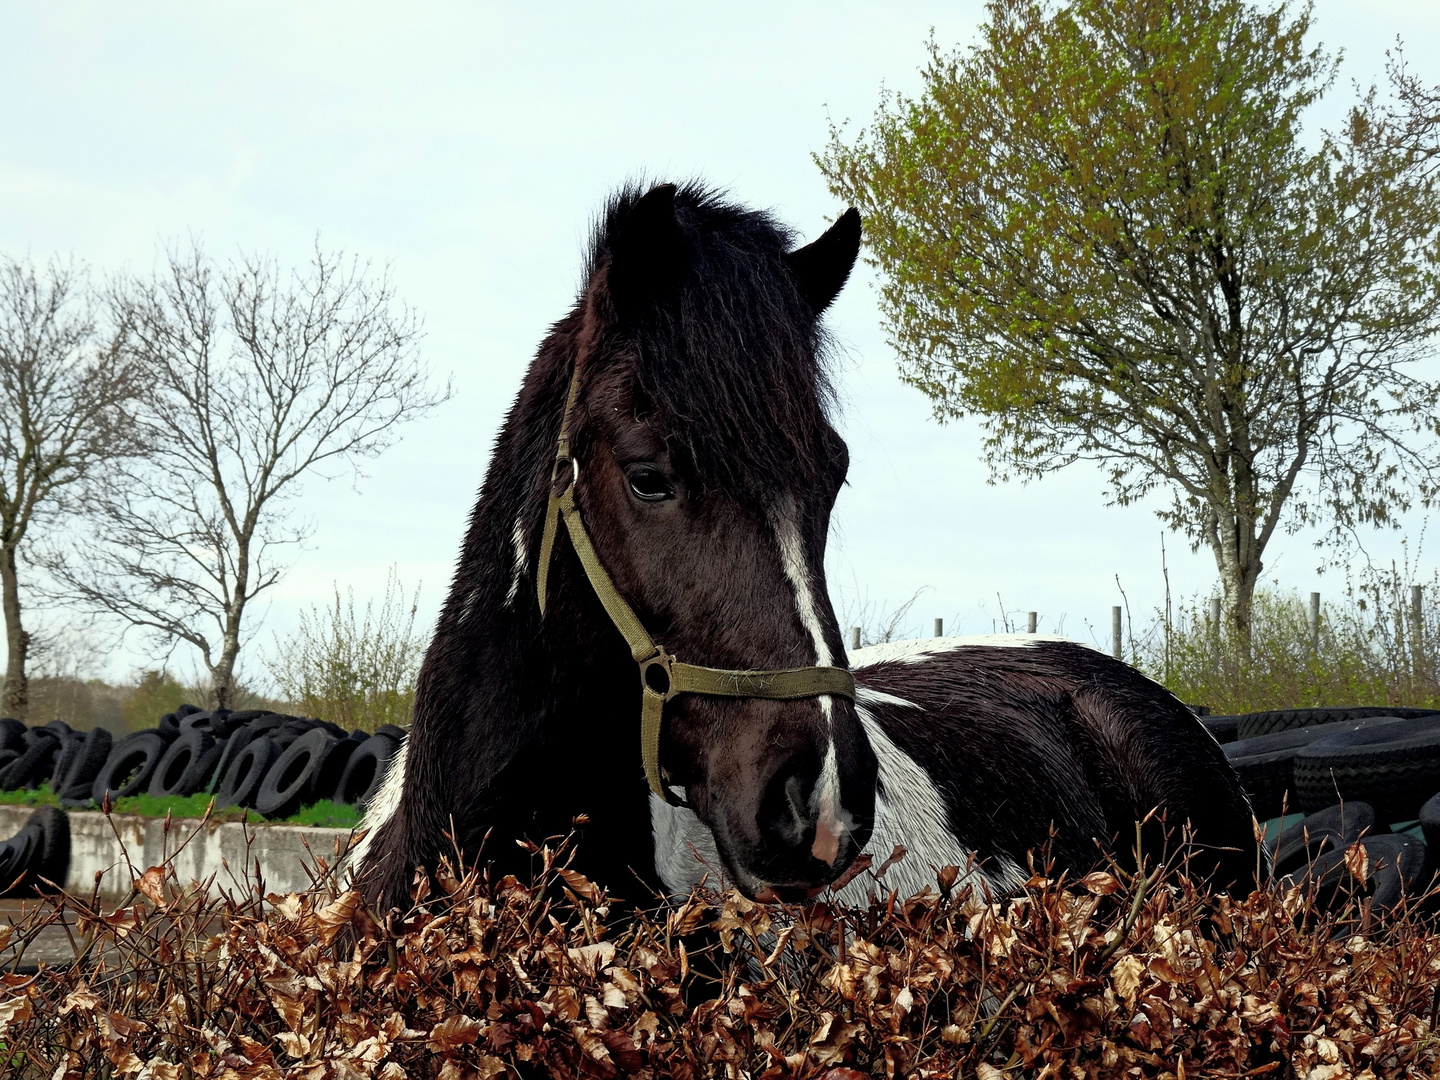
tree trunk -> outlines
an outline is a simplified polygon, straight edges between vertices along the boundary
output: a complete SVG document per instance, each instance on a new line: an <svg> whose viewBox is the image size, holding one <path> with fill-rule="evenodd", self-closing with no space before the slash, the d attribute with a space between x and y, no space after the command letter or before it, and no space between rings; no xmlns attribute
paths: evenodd
<svg viewBox="0 0 1440 1080"><path fill-rule="evenodd" d="M1251 638L1254 594L1263 566L1260 547L1256 538L1250 537L1247 542L1225 543L1223 538L1213 547L1222 590L1223 620L1243 654L1248 655Z"/></svg>
<svg viewBox="0 0 1440 1080"><path fill-rule="evenodd" d="M8 659L3 689L0 693L0 715L12 716L23 721L28 718L28 681L26 675L26 663L31 636L22 627L15 553L14 548L0 548L0 593L3 597Z"/></svg>
<svg viewBox="0 0 1440 1080"><path fill-rule="evenodd" d="M212 683L212 694L216 708L229 709L234 707L235 691L234 668L240 647L239 636L244 603L238 600L228 615L222 637L222 644L219 658L210 668Z"/></svg>

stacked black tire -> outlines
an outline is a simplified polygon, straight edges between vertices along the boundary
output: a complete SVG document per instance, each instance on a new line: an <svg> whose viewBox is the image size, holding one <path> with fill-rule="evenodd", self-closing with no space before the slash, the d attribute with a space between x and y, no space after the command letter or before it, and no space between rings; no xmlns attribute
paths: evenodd
<svg viewBox="0 0 1440 1080"><path fill-rule="evenodd" d="M1256 817L1263 821L1301 812L1305 820L1291 823L1270 844L1276 876L1315 883L1323 904L1349 893L1345 849L1358 840L1364 848L1375 875L1359 889L1380 907L1392 906L1402 896L1417 896L1430 887L1435 868L1431 848L1440 843L1440 709L1359 707L1282 710L1231 716L1204 716L1201 721L1222 744L1249 797Z"/></svg>
<svg viewBox="0 0 1440 1080"><path fill-rule="evenodd" d="M156 727L115 739L103 728L80 734L59 721L32 729L13 719L0 719L0 790L17 790L49 784L64 806L76 809L94 808L130 795L188 796L203 792L216 795L217 809L244 807L270 818L285 818L324 798L363 809L379 789L404 737L403 729L387 724L374 733L350 732L326 721L261 711L205 710L188 704L161 718Z"/></svg>

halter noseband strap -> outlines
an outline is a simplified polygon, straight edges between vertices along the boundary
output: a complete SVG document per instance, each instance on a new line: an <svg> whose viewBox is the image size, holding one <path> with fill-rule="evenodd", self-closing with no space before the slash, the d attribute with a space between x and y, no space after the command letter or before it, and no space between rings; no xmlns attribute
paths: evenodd
<svg viewBox="0 0 1440 1080"><path fill-rule="evenodd" d="M653 641L636 614L615 587L592 544L575 501L575 486L579 473L578 461L570 454L569 429L580 383L580 368L577 363L570 382L560 432L540 550L537 577L538 604L543 617L546 605L549 567L559 523L563 523L593 589L616 628L625 639L638 666L642 687L641 741L644 770L651 791L667 803L680 804L668 787L659 760L664 703L679 694L790 700L835 694L854 700L855 682L850 670L829 665L769 671L717 669L680 662Z"/></svg>

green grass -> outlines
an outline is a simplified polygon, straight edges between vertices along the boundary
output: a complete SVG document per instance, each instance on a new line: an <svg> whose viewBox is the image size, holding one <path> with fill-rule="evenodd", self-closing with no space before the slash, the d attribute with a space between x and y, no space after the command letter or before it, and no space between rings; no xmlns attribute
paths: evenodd
<svg viewBox="0 0 1440 1080"><path fill-rule="evenodd" d="M202 819L213 796L204 792L187 797L159 797L143 794L114 800L111 809L114 814L164 817L167 813L174 819ZM321 800L290 817L274 823L333 828L353 828L359 825L362 815L355 807L326 800ZM0 805L27 806L60 806L59 801L47 784L35 789L0 792ZM253 811L227 810L212 814L212 820L248 820L260 822L265 820Z"/></svg>

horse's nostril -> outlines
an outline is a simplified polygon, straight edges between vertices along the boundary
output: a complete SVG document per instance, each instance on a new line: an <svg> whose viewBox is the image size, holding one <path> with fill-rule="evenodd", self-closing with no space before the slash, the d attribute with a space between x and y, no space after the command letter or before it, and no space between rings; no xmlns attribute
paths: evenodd
<svg viewBox="0 0 1440 1080"><path fill-rule="evenodd" d="M798 770L780 772L773 778L761 803L758 820L762 836L767 842L783 848L797 848L806 844L814 825L814 816L810 808L813 780L809 780Z"/></svg>

